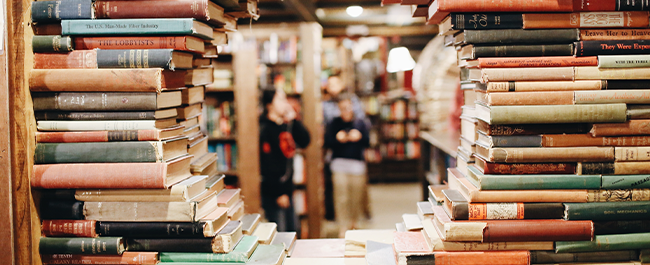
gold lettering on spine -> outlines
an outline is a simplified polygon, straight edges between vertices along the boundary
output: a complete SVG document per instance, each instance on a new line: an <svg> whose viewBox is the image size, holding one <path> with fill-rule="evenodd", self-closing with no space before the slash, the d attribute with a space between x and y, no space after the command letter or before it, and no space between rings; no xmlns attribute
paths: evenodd
<svg viewBox="0 0 650 265"><path fill-rule="evenodd" d="M142 68L142 50L137 50L136 53L136 59L135 57L136 63L136 68Z"/></svg>
<svg viewBox="0 0 650 265"><path fill-rule="evenodd" d="M143 63L143 67L145 68L149 68L149 64L148 60L149 60L148 54L149 50L144 50L143 53L142 59Z"/></svg>
<svg viewBox="0 0 650 265"><path fill-rule="evenodd" d="M130 65L129 63L130 68L135 68L134 59L135 55L135 51L134 50L130 50L129 53L129 61Z"/></svg>

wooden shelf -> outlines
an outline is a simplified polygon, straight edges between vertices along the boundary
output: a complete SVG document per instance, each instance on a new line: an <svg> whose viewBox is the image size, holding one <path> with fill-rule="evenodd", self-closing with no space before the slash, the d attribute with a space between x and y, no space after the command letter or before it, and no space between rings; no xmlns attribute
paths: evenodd
<svg viewBox="0 0 650 265"><path fill-rule="evenodd" d="M459 145L459 141L460 137L458 132L452 133L442 134L444 133L439 133L433 134L427 131L420 131L419 135L421 139L422 139L428 142L432 145L453 157L457 157L457 149Z"/></svg>
<svg viewBox="0 0 650 265"><path fill-rule="evenodd" d="M210 137L209 136L208 141L214 142L215 141L236 141L237 139L237 137L235 136L227 136L223 137Z"/></svg>

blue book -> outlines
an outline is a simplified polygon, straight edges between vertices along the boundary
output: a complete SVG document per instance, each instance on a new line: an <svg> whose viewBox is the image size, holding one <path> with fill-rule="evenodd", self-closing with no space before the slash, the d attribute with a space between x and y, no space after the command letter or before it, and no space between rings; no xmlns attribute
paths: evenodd
<svg viewBox="0 0 650 265"><path fill-rule="evenodd" d="M210 40L213 39L213 28L206 24L190 18L166 18L162 19L99 19L93 20L89 19L65 20L61 20L62 31L62 35L106 36L115 35L191 35Z"/></svg>

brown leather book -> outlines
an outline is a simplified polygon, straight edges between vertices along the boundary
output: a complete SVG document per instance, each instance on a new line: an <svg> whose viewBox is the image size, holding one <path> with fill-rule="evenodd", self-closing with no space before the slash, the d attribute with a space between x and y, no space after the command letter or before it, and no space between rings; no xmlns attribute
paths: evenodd
<svg viewBox="0 0 650 265"><path fill-rule="evenodd" d="M618 12L594 12L572 13L530 13L522 14L524 29L549 29L572 28L647 28L649 23L648 18L649 15L647 11L628 11L624 12L620 11Z"/></svg>
<svg viewBox="0 0 650 265"><path fill-rule="evenodd" d="M182 70L170 71L166 71L156 68L146 68L144 69L34 69L30 72L29 83L30 90L33 92L101 92L160 92L164 89L172 89L185 87L185 79L186 71Z"/></svg>
<svg viewBox="0 0 650 265"><path fill-rule="evenodd" d="M641 120L630 120L624 123L606 123L594 124L590 132L594 137L601 136L617 136L640 135L650 135L650 120L646 119Z"/></svg>
<svg viewBox="0 0 650 265"><path fill-rule="evenodd" d="M576 172L576 163L500 163L494 163L488 162L479 157L476 157L475 162L475 167L485 174L572 174Z"/></svg>
<svg viewBox="0 0 650 265"><path fill-rule="evenodd" d="M47 237L97 237L96 228L96 221L92 220L43 220L41 227L42 234Z"/></svg>
<svg viewBox="0 0 650 265"><path fill-rule="evenodd" d="M518 135L554 134L565 133L569 134L578 133L588 133L592 127L591 124L585 124L581 123L577 124L523 124L501 125L491 125L484 121L478 119L477 130L487 135L497 136Z"/></svg>
<svg viewBox="0 0 650 265"><path fill-rule="evenodd" d="M192 18L218 26L225 24L223 21L224 15L224 8L209 0L182 0L160 1L151 2L149 1L121 1L99 0L95 2L95 14L98 19L115 19L138 18Z"/></svg>

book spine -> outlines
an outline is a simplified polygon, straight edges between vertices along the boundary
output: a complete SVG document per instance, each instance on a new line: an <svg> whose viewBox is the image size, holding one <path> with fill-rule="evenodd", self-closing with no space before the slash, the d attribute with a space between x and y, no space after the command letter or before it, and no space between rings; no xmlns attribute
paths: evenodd
<svg viewBox="0 0 650 265"><path fill-rule="evenodd" d="M72 201L76 200L75 199L75 190L65 189L53 189L49 190L41 190L40 192L40 196L41 200L46 201L51 200ZM43 219L48 219L46 218L40 218Z"/></svg>
<svg viewBox="0 0 650 265"><path fill-rule="evenodd" d="M648 10L648 2L641 0L613 0L609 1L593 0L574 0L574 11L626 11L641 11Z"/></svg>
<svg viewBox="0 0 650 265"><path fill-rule="evenodd" d="M492 142L492 146L497 147L542 147L542 137L539 135L518 135L516 136L491 136Z"/></svg>
<svg viewBox="0 0 650 265"><path fill-rule="evenodd" d="M34 165L33 170L33 177L31 180L31 187L38 188L52 189L56 188L69 189L77 189L86 188L90 189L103 188L166 188L165 182L165 178L167 174L167 168L165 163L88 163L84 164L56 164Z"/></svg>
<svg viewBox="0 0 650 265"><path fill-rule="evenodd" d="M37 23L41 22L46 23L56 23L63 19L93 19L93 9L92 0L67 0L65 1L37 1L32 3L31 16L33 22Z"/></svg>
<svg viewBox="0 0 650 265"><path fill-rule="evenodd" d="M490 108L490 116L492 124L524 124L547 123L594 123L617 122L625 122L627 119L626 104L616 103L618 104L593 104L571 105L562 105L562 107L552 106L494 106Z"/></svg>
<svg viewBox="0 0 650 265"><path fill-rule="evenodd" d="M212 262L219 263L217 262L230 263L245 263L248 261L249 257L243 253L231 252L227 254L218 253L192 253L164 252L160 254L160 262L193 262L197 263L202 262Z"/></svg>
<svg viewBox="0 0 650 265"><path fill-rule="evenodd" d="M477 12L547 12L573 12L573 1L569 0L556 0L552 1L548 0L536 1L532 2L523 0L496 0L488 2L477 0L464 0L460 1L456 0L443 0L438 3L439 10L445 12L462 12L468 10L473 10Z"/></svg>
<svg viewBox="0 0 650 265"><path fill-rule="evenodd" d="M624 123L612 123L594 124L590 132L594 137L605 136L616 136L639 135L650 135L650 120L631 120Z"/></svg>
<svg viewBox="0 0 650 265"><path fill-rule="evenodd" d="M72 92L63 92L59 93L33 93L34 111L137 111L156 110L157 106L157 97L156 93L116 93L84 92L78 93ZM110 114L113 116L117 119L117 115ZM96 117L101 114L95 114ZM60 121L65 119L56 119Z"/></svg>
<svg viewBox="0 0 650 265"><path fill-rule="evenodd" d="M157 130L138 130L134 131L99 131L77 132L36 132L36 143L67 143L90 142L104 142L137 141L156 141L161 140Z"/></svg>
<svg viewBox="0 0 650 265"><path fill-rule="evenodd" d="M456 220L471 220L524 219L561 219L564 215L564 207L562 203L472 203L468 204L465 202L455 207L459 210L452 211L453 214Z"/></svg>
<svg viewBox="0 0 650 265"><path fill-rule="evenodd" d="M209 17L208 12L208 0L181 0L157 2L156 5L150 5L149 3L141 1L113 1L101 0L95 2L96 10L96 15L98 19L125 19L132 18L136 19L147 18L193 18L204 21L207 21Z"/></svg>
<svg viewBox="0 0 650 265"><path fill-rule="evenodd" d="M114 111L108 112L72 112L50 111L40 111L34 113L36 120L77 120L81 121L96 120L155 120L155 111L135 112L137 111L129 112L118 112ZM136 94L134 93L128 93L131 94Z"/></svg>
<svg viewBox="0 0 650 265"><path fill-rule="evenodd" d="M96 221L92 220L43 220L41 227L43 235L47 237L85 237L92 238L97 237L96 228Z"/></svg>
<svg viewBox="0 0 650 265"><path fill-rule="evenodd" d="M569 147L592 146L613 146L617 147L622 146L646 146L650 145L650 136L646 136L608 137L594 137L590 134L551 134L542 136L542 147Z"/></svg>
<svg viewBox="0 0 650 265"><path fill-rule="evenodd" d="M92 49L170 49L188 51L186 44L187 38L191 38L193 37L179 36L144 37L138 36L125 36L121 37L74 37L74 44L77 49L91 50Z"/></svg>
<svg viewBox="0 0 650 265"><path fill-rule="evenodd" d="M485 163L485 166L483 170L484 174L572 174L576 172L576 163L510 163L506 164L502 163Z"/></svg>
<svg viewBox="0 0 650 265"><path fill-rule="evenodd" d="M575 104L597 104L616 103L639 104L650 104L650 90L646 89L640 89L638 90L612 90L590 91L575 91Z"/></svg>
<svg viewBox="0 0 650 265"><path fill-rule="evenodd" d="M89 238L68 238L46 237L40 238L39 247L39 254L88 254L121 255L124 251L124 245L121 237L111 237Z"/></svg>
<svg viewBox="0 0 650 265"><path fill-rule="evenodd" d="M99 221L121 222L196 222L196 208L197 206L195 202L84 202L84 214L86 218Z"/></svg>
<svg viewBox="0 0 650 265"><path fill-rule="evenodd" d="M447 264L451 265L474 264L481 264L488 260L496 264L513 265L522 265L529 264L529 255L528 251L489 251L485 252L437 252L433 254L421 255L410 255L405 257L405 263L399 263L402 264L427 264L433 260L435 260L435 264ZM431 255L435 255L435 259L429 256Z"/></svg>
<svg viewBox="0 0 650 265"><path fill-rule="evenodd" d="M546 190L540 191L512 190L510 191L477 191L469 193L469 199L473 202L552 202L587 202L587 195L585 190Z"/></svg>
<svg viewBox="0 0 650 265"><path fill-rule="evenodd" d="M600 189L601 181L600 175L485 175L480 178L480 184L479 188L483 190L523 190L556 189Z"/></svg>
<svg viewBox="0 0 650 265"><path fill-rule="evenodd" d="M650 41L646 40L608 40L606 41L581 41L576 43L576 56L586 56L609 55L617 55L640 54L650 54Z"/></svg>
<svg viewBox="0 0 650 265"><path fill-rule="evenodd" d="M622 221L594 221L595 235L627 234L632 233L650 232L650 220L626 220Z"/></svg>
<svg viewBox="0 0 650 265"><path fill-rule="evenodd" d="M488 94L488 104L492 106L505 105L569 105L574 104L574 95L573 91L553 91L551 92L516 92L494 93Z"/></svg>
<svg viewBox="0 0 650 265"><path fill-rule="evenodd" d="M585 29L580 31L580 40L585 41L602 41L625 40L650 40L650 29Z"/></svg>
<svg viewBox="0 0 650 265"><path fill-rule="evenodd" d="M34 53L65 53L69 52L73 50L72 40L69 36L51 35L39 35L33 36L32 43L32 48Z"/></svg>
<svg viewBox="0 0 650 265"><path fill-rule="evenodd" d="M535 135L549 133L547 134L556 133L556 134L565 133L569 134L576 133L587 133L591 128L591 124L524 124L502 125L489 125L479 122L479 131L485 132L489 135ZM488 126L484 128L480 126Z"/></svg>
<svg viewBox="0 0 650 265"><path fill-rule="evenodd" d="M561 253L592 252L609 251L626 250L645 249L650 248L650 233L632 233L630 234L598 235L594 237L593 241L560 241L556 242L556 246L555 253Z"/></svg>
<svg viewBox="0 0 650 265"><path fill-rule="evenodd" d="M456 30L475 29L521 29L523 25L522 22L522 18L521 14L499 13L452 13L450 16L452 25L452 29Z"/></svg>
<svg viewBox="0 0 650 265"><path fill-rule="evenodd" d="M131 35L135 34L148 35L189 35L193 34L193 19L107 19L87 20L65 20L61 21L63 35L85 35L89 36L98 35Z"/></svg>
<svg viewBox="0 0 650 265"><path fill-rule="evenodd" d="M154 130L156 129L155 125L156 121L129 121L111 120L109 121L37 121L37 129L40 131L118 131L141 130Z"/></svg>
<svg viewBox="0 0 650 265"><path fill-rule="evenodd" d="M569 220L585 220L604 221L627 220L647 220L650 216L650 202L627 201L625 202L604 202L582 203L565 203L565 214L564 219Z"/></svg>
<svg viewBox="0 0 650 265"><path fill-rule="evenodd" d="M188 223L166 222L98 222L98 233L102 236L121 236L129 238L204 238L203 231L203 224L199 223Z"/></svg>
<svg viewBox="0 0 650 265"><path fill-rule="evenodd" d="M576 161L595 162L614 161L614 147L591 147L563 148L559 147L557 148L493 148L491 154L492 162L511 163L536 162L559 162ZM582 174L590 174L583 171Z"/></svg>
<svg viewBox="0 0 650 265"><path fill-rule="evenodd" d="M40 216L42 219L71 220L84 220L83 209L83 202L77 201L46 200L41 202L40 211Z"/></svg>
<svg viewBox="0 0 650 265"><path fill-rule="evenodd" d="M192 239L135 239L131 238L126 241L130 251L146 251L169 252L183 252L206 253L212 253L212 238Z"/></svg>
<svg viewBox="0 0 650 265"><path fill-rule="evenodd" d="M464 30L465 42L468 44L514 44L518 45L527 44L533 44L537 45L542 44L572 44L579 40L579 31L576 29L561 29L539 30L507 29L502 30ZM574 55L572 54L564 54L567 55Z"/></svg>
<svg viewBox="0 0 650 265"><path fill-rule="evenodd" d="M647 11L639 11L635 12L592 12L570 13L553 13L547 14L541 13L523 14L523 29L549 29L572 28L647 28L649 23L648 18L649 15Z"/></svg>
<svg viewBox="0 0 650 265"><path fill-rule="evenodd" d="M650 67L650 55L598 55L598 68L637 68Z"/></svg>
<svg viewBox="0 0 650 265"><path fill-rule="evenodd" d="M600 90L604 87L602 81L598 80L582 80L578 81L549 81L533 82L519 81L497 82L491 82L487 84L487 92L519 92L550 91L558 91L591 90Z"/></svg>
<svg viewBox="0 0 650 265"><path fill-rule="evenodd" d="M497 57L493 58L478 58L479 68L506 68L529 67L560 67L583 66L598 66L599 62L599 58L594 56L577 58L572 56L557 56L555 57L524 57L502 58Z"/></svg>
<svg viewBox="0 0 650 265"><path fill-rule="evenodd" d="M76 51L72 51L66 54L62 53L34 53L34 69L97 69L96 50L78 50Z"/></svg>
<svg viewBox="0 0 650 265"><path fill-rule="evenodd" d="M530 251L531 260L531 264L550 264L561 263L584 262L608 262L637 260L639 257L638 251L634 250L626 250L622 251L605 251L599 252L577 253L556 253L553 251Z"/></svg>
<svg viewBox="0 0 650 265"><path fill-rule="evenodd" d="M650 189L637 189L615 190L603 190L588 190L587 198L589 202L646 202L650 201ZM643 213L647 215L647 212Z"/></svg>
<svg viewBox="0 0 650 265"><path fill-rule="evenodd" d="M650 161L650 147L615 147L615 160L620 162L627 161Z"/></svg>
<svg viewBox="0 0 650 265"><path fill-rule="evenodd" d="M131 141L129 142L107 142L85 143L40 143L36 144L34 156L34 164L40 164L73 163L118 163L161 162L163 158L162 142Z"/></svg>
<svg viewBox="0 0 650 265"><path fill-rule="evenodd" d="M646 175L602 175L602 188L605 189L650 189L650 175L644 174Z"/></svg>
<svg viewBox="0 0 650 265"><path fill-rule="evenodd" d="M643 263L646 263L650 262L650 250L646 249L644 250L640 250L639 256L639 260Z"/></svg>
<svg viewBox="0 0 650 265"><path fill-rule="evenodd" d="M88 255L66 254L59 254L41 255L42 264L86 264L90 265L111 264L130 264L134 265L145 264L157 264L158 260L158 252L139 252L125 251L121 256L113 255Z"/></svg>
<svg viewBox="0 0 650 265"><path fill-rule="evenodd" d="M97 60L98 68L159 68L170 69L173 49L126 49L124 50L97 50ZM119 2L130 2L128 1L116 1Z"/></svg>
<svg viewBox="0 0 650 265"><path fill-rule="evenodd" d="M487 226L483 232L483 242L500 242L523 241L574 241L591 240L593 237L593 223L590 221L575 221L553 220L505 220L493 221L487 220Z"/></svg>
<svg viewBox="0 0 650 265"><path fill-rule="evenodd" d="M150 68L148 69L44 69L35 69L30 72L29 83L30 90L34 92L79 91L88 92L92 91L113 92L160 92L162 89L162 69ZM97 80L102 80L102 82L97 82Z"/></svg>
<svg viewBox="0 0 650 265"><path fill-rule="evenodd" d="M487 68L481 70L482 77L481 78L483 83L493 82L524 81L574 81L574 67L557 67L555 68Z"/></svg>
<svg viewBox="0 0 650 265"><path fill-rule="evenodd" d="M496 46L474 46L474 58L489 57L519 57L554 56L570 56L574 54L573 44L558 44L556 45L518 45Z"/></svg>
<svg viewBox="0 0 650 265"><path fill-rule="evenodd" d="M645 161L641 162L615 162L614 165L614 172L611 174L621 175L644 174L650 174L650 168L647 167L647 163L648 162ZM643 154L646 155L648 154Z"/></svg>

